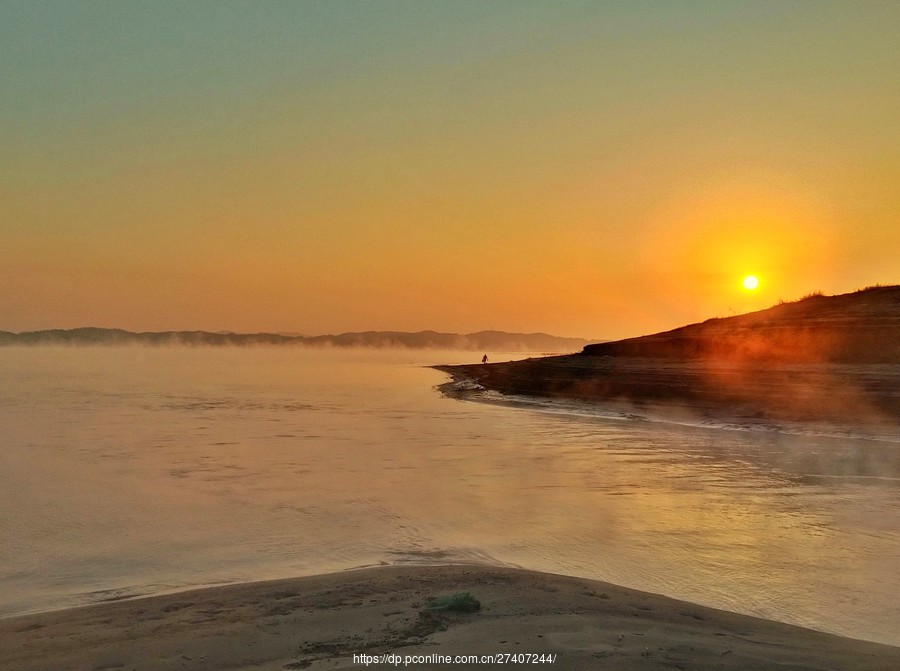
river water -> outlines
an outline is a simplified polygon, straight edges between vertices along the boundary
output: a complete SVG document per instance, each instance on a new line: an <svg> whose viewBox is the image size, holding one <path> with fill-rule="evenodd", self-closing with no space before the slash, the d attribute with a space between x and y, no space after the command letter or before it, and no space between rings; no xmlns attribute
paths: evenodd
<svg viewBox="0 0 900 671"><path fill-rule="evenodd" d="M507 565L600 579L711 606L900 646L900 444L890 441L679 426L545 406L526 408L448 399L435 388L448 378L427 365L478 361L483 353L283 348L6 347L0 351L0 611L3 616L207 585L312 574L380 564L465 562ZM512 357L491 353L491 361Z"/></svg>

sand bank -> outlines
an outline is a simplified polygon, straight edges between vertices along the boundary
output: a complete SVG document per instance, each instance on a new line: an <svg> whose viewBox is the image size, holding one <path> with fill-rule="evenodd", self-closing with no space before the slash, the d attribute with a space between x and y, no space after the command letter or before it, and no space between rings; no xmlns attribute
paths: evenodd
<svg viewBox="0 0 900 671"><path fill-rule="evenodd" d="M599 582L512 569L475 566L385 567L310 577L212 588L22 617L0 621L0 667L9 671L142 669L366 669L354 655L398 654L400 667L378 662L367 668L401 668L408 655L555 654L555 662L528 666L532 668L575 669L866 669L900 669L900 648L853 640L783 624L717 610ZM483 605L478 613L438 613L425 609L430 597L468 591ZM416 663L405 668L472 668L476 665ZM501 668L498 663L477 668Z"/></svg>

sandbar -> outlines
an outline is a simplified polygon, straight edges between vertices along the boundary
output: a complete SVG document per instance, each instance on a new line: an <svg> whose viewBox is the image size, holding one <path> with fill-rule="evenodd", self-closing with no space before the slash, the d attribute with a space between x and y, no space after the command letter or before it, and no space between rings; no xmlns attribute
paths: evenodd
<svg viewBox="0 0 900 671"><path fill-rule="evenodd" d="M554 662L528 664L529 668L576 669L788 669L894 670L900 668L900 648L845 638L789 625L713 609L602 582L502 567L456 565L448 566L385 566L307 577L215 587L0 620L0 667L8 671L103 671L115 669L163 670L424 668L437 669L524 667L524 663L486 664L428 663L437 656L480 655L553 655ZM482 605L478 612L438 612L427 609L430 598L468 591ZM362 663L360 656L394 655L391 662Z"/></svg>

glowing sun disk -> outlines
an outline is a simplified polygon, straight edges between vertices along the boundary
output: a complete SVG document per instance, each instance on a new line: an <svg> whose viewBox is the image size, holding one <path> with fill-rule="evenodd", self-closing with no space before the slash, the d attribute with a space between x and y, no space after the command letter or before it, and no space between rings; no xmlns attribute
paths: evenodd
<svg viewBox="0 0 900 671"><path fill-rule="evenodd" d="M753 275L747 275L743 280L743 287L748 290L753 290L757 288L759 284L759 281L757 277Z"/></svg>

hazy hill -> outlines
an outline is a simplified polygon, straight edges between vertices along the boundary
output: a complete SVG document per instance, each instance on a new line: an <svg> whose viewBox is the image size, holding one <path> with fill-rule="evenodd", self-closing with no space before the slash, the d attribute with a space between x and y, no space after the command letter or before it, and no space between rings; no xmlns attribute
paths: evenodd
<svg viewBox="0 0 900 671"><path fill-rule="evenodd" d="M133 332L123 330L87 327L72 329L58 329L15 333L0 331L0 345L116 345L135 344L158 345L226 346L281 345L324 347L362 347L377 348L394 347L416 349L446 349L488 351L570 352L579 350L590 341L582 339L558 337L541 333L520 334L497 331L484 331L468 334L441 333L433 331L415 332L373 331L308 337L304 336L264 333L247 334L233 333L216 333L201 331Z"/></svg>
<svg viewBox="0 0 900 671"><path fill-rule="evenodd" d="M444 391L460 396L477 395L479 387L507 394L566 398L628 407L632 411L700 418L726 417L730 421L807 421L868 427L879 426L900 435L900 287L889 285L838 296L814 296L746 315L712 320L653 335L586 346L583 353L485 365L439 366L457 381L473 381L478 384L448 385Z"/></svg>
<svg viewBox="0 0 900 671"><path fill-rule="evenodd" d="M878 286L851 293L834 296L814 294L795 302L783 303L765 310L732 317L712 319L661 333L636 338L590 345L583 349L584 355L626 357L656 357L684 359L745 360L790 362L879 363L900 363L900 286Z"/></svg>

